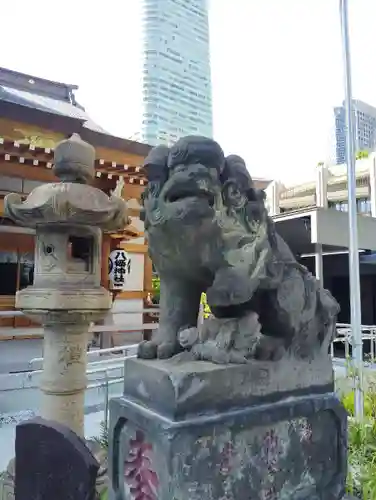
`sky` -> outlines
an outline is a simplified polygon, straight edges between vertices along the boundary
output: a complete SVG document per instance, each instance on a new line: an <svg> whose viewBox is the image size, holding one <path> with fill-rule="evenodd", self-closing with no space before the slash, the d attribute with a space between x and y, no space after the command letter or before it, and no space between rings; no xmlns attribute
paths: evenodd
<svg viewBox="0 0 376 500"><path fill-rule="evenodd" d="M340 104L344 96L339 11L339 0L210 0L210 22L214 131L214 137L228 153L241 154L245 159L253 177L275 178L289 185L311 179L318 162L327 160L330 151L331 129L333 122L333 106ZM79 85L78 98L95 121L115 135L128 137L136 131L140 110L138 70L140 66L139 0L74 1L40 0L4 0L1 11L0 50L0 66L50 79ZM376 106L376 0L349 0L353 90L353 96Z"/></svg>

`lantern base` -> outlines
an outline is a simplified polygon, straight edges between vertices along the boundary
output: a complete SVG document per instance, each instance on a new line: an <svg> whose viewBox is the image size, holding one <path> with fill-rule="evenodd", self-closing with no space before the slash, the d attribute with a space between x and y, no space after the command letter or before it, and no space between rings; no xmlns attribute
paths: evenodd
<svg viewBox="0 0 376 500"><path fill-rule="evenodd" d="M58 289L38 288L31 286L17 292L16 298L16 308L20 309L28 316L38 320L41 324L62 323L90 322L102 318L112 306L112 298L110 292L103 287L91 288L87 289L81 288L77 289L65 288Z"/></svg>

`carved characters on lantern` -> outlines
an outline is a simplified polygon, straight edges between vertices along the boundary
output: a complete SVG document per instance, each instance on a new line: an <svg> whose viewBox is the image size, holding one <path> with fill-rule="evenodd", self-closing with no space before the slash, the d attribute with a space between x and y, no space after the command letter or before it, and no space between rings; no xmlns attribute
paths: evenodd
<svg viewBox="0 0 376 500"><path fill-rule="evenodd" d="M118 249L111 252L109 259L109 279L111 284L111 288L118 290L123 290L125 286L127 278L131 271L131 260L128 254L124 250Z"/></svg>

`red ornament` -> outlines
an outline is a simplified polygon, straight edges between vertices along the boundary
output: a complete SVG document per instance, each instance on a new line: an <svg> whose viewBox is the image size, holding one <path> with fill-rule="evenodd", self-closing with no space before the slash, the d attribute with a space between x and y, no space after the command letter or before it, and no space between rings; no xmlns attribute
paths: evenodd
<svg viewBox="0 0 376 500"><path fill-rule="evenodd" d="M125 482L128 486L132 500L158 500L157 493L159 482L157 474L152 468L152 461L150 455L152 451L152 445L146 442L144 433L137 429L135 439L130 439L129 444L130 448L128 456L124 463L124 474Z"/></svg>

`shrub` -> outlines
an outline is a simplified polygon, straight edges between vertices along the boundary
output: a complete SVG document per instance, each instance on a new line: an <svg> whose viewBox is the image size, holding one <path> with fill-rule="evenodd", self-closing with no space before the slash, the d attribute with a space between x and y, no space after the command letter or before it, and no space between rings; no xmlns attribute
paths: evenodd
<svg viewBox="0 0 376 500"><path fill-rule="evenodd" d="M160 278L158 277L153 277L152 279L153 295L152 300L154 304L159 304L160 298Z"/></svg>
<svg viewBox="0 0 376 500"><path fill-rule="evenodd" d="M103 449L107 451L109 446L109 435L108 430L104 421L100 422L100 432L99 436L93 438L95 442L97 442L99 446Z"/></svg>
<svg viewBox="0 0 376 500"><path fill-rule="evenodd" d="M364 418L361 422L354 420L355 411L354 407L355 399L354 391L349 391L344 393L341 398L343 404L349 415L348 426L348 465L347 492L363 500L376 500L376 382L372 377L364 381L366 389L364 393Z"/></svg>

